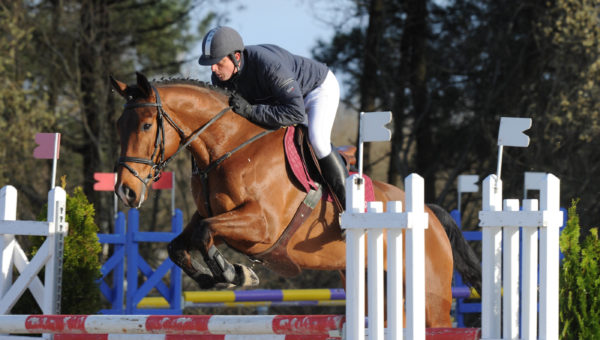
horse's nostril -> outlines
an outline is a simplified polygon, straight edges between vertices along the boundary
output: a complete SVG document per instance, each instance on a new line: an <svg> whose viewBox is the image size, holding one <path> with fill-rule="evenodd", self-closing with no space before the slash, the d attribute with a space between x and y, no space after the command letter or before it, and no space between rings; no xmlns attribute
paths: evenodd
<svg viewBox="0 0 600 340"><path fill-rule="evenodd" d="M136 198L136 192L127 186L125 185L124 184L121 188L123 194L123 198L131 205L135 202Z"/></svg>

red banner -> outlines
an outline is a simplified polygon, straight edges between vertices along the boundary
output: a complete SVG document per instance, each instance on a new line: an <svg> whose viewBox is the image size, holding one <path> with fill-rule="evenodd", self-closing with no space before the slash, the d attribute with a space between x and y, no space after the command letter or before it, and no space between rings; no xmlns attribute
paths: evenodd
<svg viewBox="0 0 600 340"><path fill-rule="evenodd" d="M56 158L59 159L60 141L60 133L37 133L35 136L35 142L39 145L34 149L33 154L34 158L41 159L54 159L55 140L56 138Z"/></svg>
<svg viewBox="0 0 600 340"><path fill-rule="evenodd" d="M160 179L152 184L152 189L156 190L165 189L172 189L173 187L173 176L172 172L163 172L161 175Z"/></svg>
<svg viewBox="0 0 600 340"><path fill-rule="evenodd" d="M112 191L114 190L116 174L114 173L94 173L94 178L96 181L93 188L96 191Z"/></svg>

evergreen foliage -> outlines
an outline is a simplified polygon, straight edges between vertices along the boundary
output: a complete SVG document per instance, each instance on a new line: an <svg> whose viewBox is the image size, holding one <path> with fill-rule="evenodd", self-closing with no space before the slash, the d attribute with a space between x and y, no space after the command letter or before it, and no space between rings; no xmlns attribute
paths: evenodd
<svg viewBox="0 0 600 340"><path fill-rule="evenodd" d="M581 241L579 218L576 209L577 201L573 201L568 213L569 217L567 225L562 232L560 240L560 248L564 255L561 268L560 277L560 338L565 340L570 339L596 339L600 333L600 280L598 264L600 260L600 242L598 238L598 232L596 228L591 229L589 234Z"/></svg>
<svg viewBox="0 0 600 340"><path fill-rule="evenodd" d="M94 220L95 214L94 207L88 200L81 187L77 187L67 198L67 221L69 225L69 233L65 240L64 256L63 261L62 302L61 314L96 314L101 307L101 293L95 281L101 277L101 264L99 258L101 247L97 237L98 228Z"/></svg>

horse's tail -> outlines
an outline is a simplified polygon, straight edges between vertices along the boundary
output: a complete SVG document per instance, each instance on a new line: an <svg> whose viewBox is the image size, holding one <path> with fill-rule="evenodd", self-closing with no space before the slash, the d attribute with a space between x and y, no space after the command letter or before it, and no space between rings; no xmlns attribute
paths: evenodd
<svg viewBox="0 0 600 340"><path fill-rule="evenodd" d="M477 255L465 239L460 229L453 218L446 210L439 206L434 204L426 204L434 213L443 226L451 244L454 263L454 269L459 272L466 284L474 288L481 294L481 287L482 275L480 261Z"/></svg>

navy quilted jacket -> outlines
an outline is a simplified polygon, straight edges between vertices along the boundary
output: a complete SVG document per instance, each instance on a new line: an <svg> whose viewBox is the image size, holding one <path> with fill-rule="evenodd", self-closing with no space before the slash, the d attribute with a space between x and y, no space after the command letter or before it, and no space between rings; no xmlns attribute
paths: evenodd
<svg viewBox="0 0 600 340"><path fill-rule="evenodd" d="M241 94L253 106L252 121L260 125L270 128L276 128L298 124L307 125L307 117L304 106L304 96L323 83L328 71L327 65L313 60L292 54L286 50L274 45L254 45L246 47L243 53L240 71L227 81L222 82L213 73L212 78L213 84L233 90Z"/></svg>

